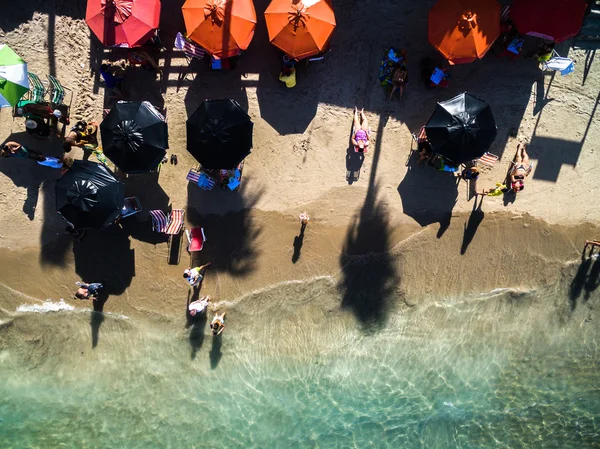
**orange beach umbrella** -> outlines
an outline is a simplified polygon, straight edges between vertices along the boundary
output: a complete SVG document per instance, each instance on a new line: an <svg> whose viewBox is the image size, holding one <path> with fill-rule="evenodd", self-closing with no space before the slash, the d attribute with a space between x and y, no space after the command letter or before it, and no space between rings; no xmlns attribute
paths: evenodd
<svg viewBox="0 0 600 449"><path fill-rule="evenodd" d="M336 25L335 17L330 0L272 0L265 12L265 16L270 42L295 59L301 59L316 55L325 49Z"/></svg>
<svg viewBox="0 0 600 449"><path fill-rule="evenodd" d="M450 64L469 63L483 57L500 34L500 6L496 0L440 0L430 9L428 30L429 42L441 52L448 60Z"/></svg>
<svg viewBox="0 0 600 449"><path fill-rule="evenodd" d="M237 55L240 50L246 50L253 38L256 24L256 14L252 0L187 0L182 8L183 15L188 36L213 55L221 58L225 58Z"/></svg>

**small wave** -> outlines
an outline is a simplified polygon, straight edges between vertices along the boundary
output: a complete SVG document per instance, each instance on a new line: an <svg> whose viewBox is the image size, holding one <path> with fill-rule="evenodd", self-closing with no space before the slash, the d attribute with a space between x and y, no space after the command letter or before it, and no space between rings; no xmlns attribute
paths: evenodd
<svg viewBox="0 0 600 449"><path fill-rule="evenodd" d="M27 313L25 312L36 313L43 313L63 311L71 311L75 310L75 307L64 302L65 301L61 298L58 302L54 302L50 300L45 301L41 304L24 304L17 307L16 312Z"/></svg>

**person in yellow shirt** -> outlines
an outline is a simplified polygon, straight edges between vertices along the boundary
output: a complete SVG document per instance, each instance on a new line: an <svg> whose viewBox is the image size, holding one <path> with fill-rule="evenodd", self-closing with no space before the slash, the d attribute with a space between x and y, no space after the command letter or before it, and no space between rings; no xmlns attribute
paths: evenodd
<svg viewBox="0 0 600 449"><path fill-rule="evenodd" d="M296 83L296 71L294 67L288 68L290 69L285 70L279 74L279 80L285 83L285 84L287 88L291 88L295 87Z"/></svg>

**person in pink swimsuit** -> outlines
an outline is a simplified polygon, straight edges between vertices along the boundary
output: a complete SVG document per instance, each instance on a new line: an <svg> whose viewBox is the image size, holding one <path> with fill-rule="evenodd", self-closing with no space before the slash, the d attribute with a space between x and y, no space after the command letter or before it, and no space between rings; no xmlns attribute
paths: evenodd
<svg viewBox="0 0 600 449"><path fill-rule="evenodd" d="M361 109L360 114L357 108L355 106L354 117L354 133L352 137L352 143L356 149L360 152L365 152L369 144L369 131L368 122L366 117L364 113L364 109Z"/></svg>

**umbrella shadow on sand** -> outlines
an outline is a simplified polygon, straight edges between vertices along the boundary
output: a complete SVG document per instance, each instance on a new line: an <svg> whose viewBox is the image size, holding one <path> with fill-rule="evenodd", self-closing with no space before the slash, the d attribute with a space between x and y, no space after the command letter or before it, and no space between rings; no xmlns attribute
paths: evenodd
<svg viewBox="0 0 600 449"><path fill-rule="evenodd" d="M404 178L399 185L397 190L401 198L404 213L412 218L420 225L424 227L434 223L440 223L436 237L440 238L449 227L452 216L452 211L456 203L458 195L458 183L460 178L456 178L449 173L439 172L427 166L410 166Z"/></svg>
<svg viewBox="0 0 600 449"><path fill-rule="evenodd" d="M372 331L380 327L385 323L390 304L399 282L399 278L395 268L395 256L390 253L390 230L388 214L381 202L376 201L377 187L375 184L371 189L359 214L349 226L340 260L343 276L337 288L342 294L342 307L350 309L365 330Z"/></svg>
<svg viewBox="0 0 600 449"><path fill-rule="evenodd" d="M259 251L255 245L257 239L261 232L261 228L256 225L250 211L261 197L262 192L258 191L249 193L247 188L250 178L244 178L240 190L234 192L217 189L210 191L205 191L194 185L188 183L187 221L194 227L204 227L206 238L206 242L202 251L193 253L191 262L195 267L210 261L212 264L210 269L228 273L234 276L244 276L254 271Z"/></svg>
<svg viewBox="0 0 600 449"><path fill-rule="evenodd" d="M98 344L99 329L104 320L103 308L110 295L120 295L129 287L135 274L135 264L134 251L130 246L129 236L124 230L117 226L110 226L106 229L89 231L87 235L81 241L74 244L73 251L75 263L75 271L85 283L99 282L103 284L98 297L93 303L94 309L91 315L92 339L92 348Z"/></svg>

